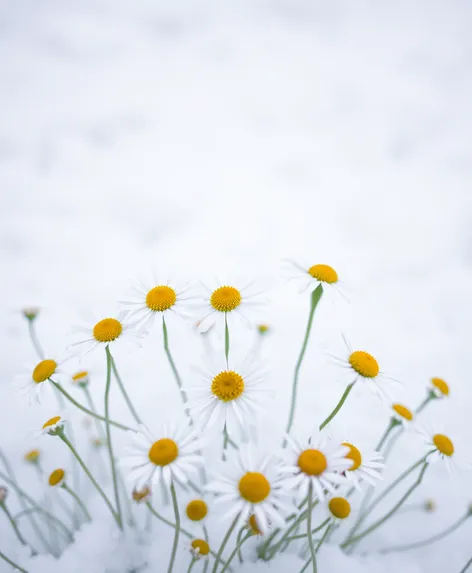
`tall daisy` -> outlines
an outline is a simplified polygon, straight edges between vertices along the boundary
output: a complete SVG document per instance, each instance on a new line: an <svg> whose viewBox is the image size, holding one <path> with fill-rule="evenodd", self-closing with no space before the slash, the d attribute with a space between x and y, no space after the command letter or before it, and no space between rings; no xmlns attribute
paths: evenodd
<svg viewBox="0 0 472 573"><path fill-rule="evenodd" d="M189 474L196 472L196 466L203 466L203 459L198 453L201 449L202 445L195 432L184 426L179 428L168 425L163 426L157 438L153 436L145 426L141 425L138 432L133 432L131 443L120 464L128 469L128 479L134 489L140 491L147 487L153 489L154 485L163 485L168 488L175 482L183 486L189 482Z"/></svg>
<svg viewBox="0 0 472 573"><path fill-rule="evenodd" d="M216 426L216 431L226 430L231 438L238 440L242 438L247 439L254 424L257 414L262 411L262 405L270 393L264 382L266 374L255 359L251 352L242 363L234 367L229 362L228 366L223 359L219 360L215 358L209 359L204 370L197 369L199 380L193 385L185 388L193 397L186 406L192 410L193 419L197 420L201 428Z"/></svg>
<svg viewBox="0 0 472 573"><path fill-rule="evenodd" d="M98 320L91 321L87 326L76 327L75 330L81 337L70 345L79 349L79 354L84 354L92 351L99 347L117 347L132 340L134 335L130 326L125 320L125 313L120 313L115 316L106 316Z"/></svg>
<svg viewBox="0 0 472 573"><path fill-rule="evenodd" d="M372 450L364 450L361 452L356 446L349 442L343 442L342 445L350 449L344 458L352 461L352 465L345 470L345 475L348 481L352 483L356 489L361 489L360 485L363 481L373 486L375 485L377 480L383 480L380 471L384 468L383 457L379 452Z"/></svg>
<svg viewBox="0 0 472 573"><path fill-rule="evenodd" d="M64 373L62 367L64 360L55 356L46 358L40 361L33 366L28 368L23 374L18 376L15 382L23 393L27 393L33 396L38 403L44 392L51 388L50 381L52 377L56 383Z"/></svg>
<svg viewBox="0 0 472 573"><path fill-rule="evenodd" d="M320 433L315 433L304 439L298 439L288 435L286 437L289 448L287 463L283 470L288 475L286 479L288 488L297 490L300 499L306 498L311 486L316 495L320 500L324 500L326 491L334 493L336 485L341 485L346 483L345 471L353 466L353 460L346 456L351 452L348 446L331 442Z"/></svg>
<svg viewBox="0 0 472 573"><path fill-rule="evenodd" d="M434 449L425 460L429 463L434 463L441 460L451 474L455 468L466 469L470 468L470 464L469 460L464 460L461 456L457 454L455 445L451 438L447 435L439 432L436 428L432 429L426 429L418 427L417 430L424 440L429 449Z"/></svg>
<svg viewBox="0 0 472 573"><path fill-rule="evenodd" d="M299 284L301 293L307 290L314 291L319 285L333 290L345 297L342 291L342 284L339 279L337 271L331 266L324 264L302 265L290 259L286 259L283 264L283 268L289 281L292 280Z"/></svg>

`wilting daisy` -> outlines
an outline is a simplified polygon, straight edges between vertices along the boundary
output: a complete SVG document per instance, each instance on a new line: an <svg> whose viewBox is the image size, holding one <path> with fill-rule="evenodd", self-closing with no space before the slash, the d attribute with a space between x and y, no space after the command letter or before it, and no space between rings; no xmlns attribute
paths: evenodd
<svg viewBox="0 0 472 573"><path fill-rule="evenodd" d="M455 468L469 468L471 464L457 456L455 445L449 436L445 434L437 432L436 430L428 430L418 427L417 430L423 438L428 448L433 450L426 459L427 463L434 463L440 460L445 464L450 473Z"/></svg>
<svg viewBox="0 0 472 573"><path fill-rule="evenodd" d="M119 313L116 317L110 316L105 317L86 326L82 327L76 327L75 331L81 334L82 338L71 344L71 346L81 349L80 353L88 353L100 346L104 347L109 346L118 346L123 343L130 342L135 335L132 331L129 324L124 321L124 313Z"/></svg>
<svg viewBox="0 0 472 573"><path fill-rule="evenodd" d="M129 470L128 478L133 487L139 491L146 487L153 488L154 485L164 485L167 489L175 482L183 486L189 482L189 474L196 472L196 466L203 465L203 459L197 452L201 449L202 445L195 432L184 426L179 428L168 425L163 426L158 438L154 437L144 425L140 425L138 432L132 432L132 441L121 463Z"/></svg>
<svg viewBox="0 0 472 573"><path fill-rule="evenodd" d="M291 476L286 479L288 489L297 489L300 499L304 499L308 494L311 485L317 497L322 501L325 496L325 491L334 492L334 486L347 483L343 473L353 465L353 460L346 457L351 452L348 446L330 442L321 433L315 433L307 439L299 440L287 434L286 438L290 450L288 464L283 471Z"/></svg>
<svg viewBox="0 0 472 573"><path fill-rule="evenodd" d="M51 377L56 383L64 372L60 369L65 360L55 357L44 359L38 362L33 366L28 368L23 374L18 376L15 381L15 386L17 385L23 393L27 393L34 397L37 402L40 402L43 392L50 390L52 385L50 383Z"/></svg>
<svg viewBox="0 0 472 573"><path fill-rule="evenodd" d="M203 539L197 538L190 541L189 549L195 559L200 559L204 558L208 560L210 552L210 547L207 541Z"/></svg>
<svg viewBox="0 0 472 573"><path fill-rule="evenodd" d="M350 449L346 454L345 458L352 461L352 465L345 470L345 475L348 481L352 483L356 489L361 489L360 484L364 481L371 485L375 485L376 480L383 480L380 471L385 465L382 463L383 457L380 453L374 450L369 450L361 452L358 448L349 442L343 442L342 445Z"/></svg>
<svg viewBox="0 0 472 573"><path fill-rule="evenodd" d="M293 508L290 502L291 493L286 487L281 477L279 462L271 455L262 458L258 457L250 445L245 444L240 447L239 452L223 465L222 474L213 481L207 485L207 490L217 495L216 503L228 504L229 508L223 519L233 520L237 519L236 527L242 527L251 515L255 516L259 530L265 534L271 523L282 527L285 522L283 514L291 512Z"/></svg>
<svg viewBox="0 0 472 573"><path fill-rule="evenodd" d="M139 504L140 503L145 503L150 500L151 495L151 491L149 487L145 486L145 487L139 490L135 488L132 492L132 497L135 502Z"/></svg>
<svg viewBox="0 0 472 573"><path fill-rule="evenodd" d="M383 399L389 399L389 392L385 385L386 380L400 383L400 381L388 375L381 371L379 363L373 355L364 350L353 349L347 338L343 336L345 351L342 356L336 356L330 355L334 361L348 372L346 384L353 385L360 381L376 394Z"/></svg>
<svg viewBox="0 0 472 573"><path fill-rule="evenodd" d="M241 319L250 326L252 325L250 318L252 312L257 311L264 303L260 296L262 294L253 289L253 283L246 285L242 285L238 282L229 284L218 281L214 281L209 287L203 285L204 290L203 299L201 306L201 318L198 325L198 332L204 332L214 325L216 321L222 320L223 324L225 320L230 324L232 320L236 317Z"/></svg>
<svg viewBox="0 0 472 573"><path fill-rule="evenodd" d="M186 406L193 412L193 419L197 420L201 428L216 426L216 431L223 431L225 427L230 437L239 440L242 436L245 440L249 435L257 415L261 410L261 405L271 392L264 384L266 374L255 360L254 356L251 352L242 363L234 368L230 365L226 366L225 359L209 358L205 370L197 370L199 381L185 389L193 396Z"/></svg>
<svg viewBox="0 0 472 573"><path fill-rule="evenodd" d="M162 318L165 314L172 313L185 317L188 316L186 310L190 301L196 298L192 293L190 283L178 284L168 280L160 281L155 275L152 280L145 283L140 282L134 287L130 293L129 300L121 301L121 304L125 309L127 313L127 319L136 326L144 330L153 323L156 318Z"/></svg>
<svg viewBox="0 0 472 573"><path fill-rule="evenodd" d="M392 406L393 416L392 414L393 419L402 424L406 428L410 428L414 421L414 413L410 409L403 405L395 402Z"/></svg>
<svg viewBox="0 0 472 573"><path fill-rule="evenodd" d="M434 395L435 397L440 398L445 398L449 396L450 391L449 386L446 381L441 378L433 377L430 381L430 390Z"/></svg>
<svg viewBox="0 0 472 573"><path fill-rule="evenodd" d="M67 419L60 416L54 416L48 420L43 424L42 428L38 434L47 434L55 436L58 432L62 430Z"/></svg>
<svg viewBox="0 0 472 573"><path fill-rule="evenodd" d="M345 296L340 289L340 283L338 274L334 268L325 264L317 264L310 266L304 266L292 260L286 259L283 266L289 281L292 280L296 282L300 285L300 293L308 290L313 291L321 284L324 288L333 289L343 296Z"/></svg>

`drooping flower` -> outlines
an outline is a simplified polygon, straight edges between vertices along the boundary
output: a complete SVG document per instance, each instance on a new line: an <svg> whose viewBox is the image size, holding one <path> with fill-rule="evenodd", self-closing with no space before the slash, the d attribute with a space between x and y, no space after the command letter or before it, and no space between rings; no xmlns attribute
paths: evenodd
<svg viewBox="0 0 472 573"><path fill-rule="evenodd" d="M48 482L51 487L54 487L63 483L65 477L65 473L64 469L60 468L59 468L55 470L49 475Z"/></svg>
<svg viewBox="0 0 472 573"><path fill-rule="evenodd" d="M47 434L55 436L62 430L67 419L62 417L58 415L46 421L43 425L41 431L40 429L40 434Z"/></svg>
<svg viewBox="0 0 472 573"><path fill-rule="evenodd" d="M197 538L191 541L190 546L190 550L195 559L199 559L203 558L208 559L210 552L210 547L207 541L203 539Z"/></svg>
<svg viewBox="0 0 472 573"><path fill-rule="evenodd" d="M441 378L433 377L430 381L430 391L438 398L446 398L449 396L450 390L449 386L447 382Z"/></svg>
<svg viewBox="0 0 472 573"><path fill-rule="evenodd" d="M313 291L321 284L325 290L331 290L346 298L343 292L343 286L340 280L337 272L333 267L326 264L317 264L304 266L290 259L286 259L283 263L283 269L289 281L295 281L299 286L299 291L303 292L307 290Z"/></svg>

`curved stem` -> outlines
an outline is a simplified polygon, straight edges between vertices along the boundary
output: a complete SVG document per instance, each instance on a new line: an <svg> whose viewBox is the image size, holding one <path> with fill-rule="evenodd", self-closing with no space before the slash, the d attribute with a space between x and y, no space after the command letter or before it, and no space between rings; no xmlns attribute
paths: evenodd
<svg viewBox="0 0 472 573"><path fill-rule="evenodd" d="M329 424L332 420L338 413L342 407L351 391L354 386L354 383L350 383L346 388L339 401L333 410L327 418L323 422L319 428L320 432L325 426Z"/></svg>
<svg viewBox="0 0 472 573"><path fill-rule="evenodd" d="M111 354L107 345L108 352L111 360L111 366L114 375L116 379L121 392L125 400L126 404L137 424L142 424L141 420L134 407L130 399L120 376L117 370L115 361Z"/></svg>
<svg viewBox="0 0 472 573"><path fill-rule="evenodd" d="M67 484L63 484L61 487L71 495L76 502L77 504L82 510L85 516L87 521L90 522L92 518L91 517L86 507L80 498L72 489L67 486Z"/></svg>
<svg viewBox="0 0 472 573"><path fill-rule="evenodd" d="M244 532L246 528L244 527L245 526L241 527L237 535L236 542L237 546L240 543ZM238 553L238 557L239 563L243 563L242 553L241 552L239 548L237 552Z"/></svg>
<svg viewBox="0 0 472 573"><path fill-rule="evenodd" d="M0 552L0 558L13 567L15 571L18 571L22 573L28 573L28 571L21 567L10 559L1 551Z"/></svg>
<svg viewBox="0 0 472 573"><path fill-rule="evenodd" d="M237 523L239 518L239 513L234 519L223 539L216 557L213 569L212 568L212 573L216 573L221 559L222 554L227 543Z"/></svg>
<svg viewBox="0 0 472 573"><path fill-rule="evenodd" d="M176 494L173 482L170 487L175 517L175 527L173 544L171 556L167 572L172 573L178 546L180 530L180 517L177 497Z"/></svg>
<svg viewBox="0 0 472 573"><path fill-rule="evenodd" d="M316 551L315 550L313 539L311 532L312 527L313 498L312 500L313 492L313 486L310 480L308 496L308 504L307 527L307 532L309 548L310 548L311 558L309 562L312 561L313 573L317 573Z"/></svg>
<svg viewBox="0 0 472 573"><path fill-rule="evenodd" d="M315 311L318 303L321 298L324 289L320 283L317 288L311 293L311 304L304 338L299 356L296 364L292 388L291 404L290 409L286 432L288 434L292 427L294 419L296 407L297 394L299 375L300 369L303 361L307 346L313 321ZM286 440L284 440L284 448L286 444Z"/></svg>
<svg viewBox="0 0 472 573"><path fill-rule="evenodd" d="M82 411L94 418L98 419L102 421L107 422L105 417L95 413L87 408L81 404L76 400L61 386L57 383L50 379L49 379L52 384L74 405ZM112 420L109 420L109 424L114 426L122 430L129 431L136 431L130 427Z"/></svg>
<svg viewBox="0 0 472 573"><path fill-rule="evenodd" d="M187 573L191 573L192 570L194 566L197 561L196 557L191 559L187 572Z"/></svg>
<svg viewBox="0 0 472 573"><path fill-rule="evenodd" d="M250 531L246 536L239 541L230 556L228 560L224 566L221 570L220 573L225 573L227 570L231 562L236 555L237 554L244 543L252 534Z"/></svg>
<svg viewBox="0 0 472 573"><path fill-rule="evenodd" d="M96 426L98 437L105 440L106 438L105 432L104 432L99 420L93 399L87 386L83 386L83 390L90 410L94 416L94 421Z"/></svg>
<svg viewBox="0 0 472 573"><path fill-rule="evenodd" d="M36 352L41 360L44 360L45 355L41 345L37 336L33 320L28 320L28 328L30 337L34 348Z"/></svg>
<svg viewBox="0 0 472 573"><path fill-rule="evenodd" d="M107 447L109 455L115 501L116 511L113 511L115 518L120 529L123 529L121 509L115 462L111 437L110 421L109 416L109 398L111 386L111 372L112 358L108 344L105 348L106 354L107 371L106 376L106 383L104 403L105 422Z"/></svg>
<svg viewBox="0 0 472 573"><path fill-rule="evenodd" d="M163 328L163 334L164 350L175 379L182 399L184 404L186 404L188 400L187 395L183 387L181 379L170 351L169 346L168 332L164 315L162 324ZM189 411L186 410L188 416L191 422L192 422Z"/></svg>
<svg viewBox="0 0 472 573"><path fill-rule="evenodd" d="M26 541L23 537L17 525L15 520L8 509L5 502L0 502L0 507L4 512L10 523L18 539L23 546L28 546L27 542Z"/></svg>
<svg viewBox="0 0 472 573"><path fill-rule="evenodd" d="M472 556L467 562L464 567L463 567L459 573L465 573L472 564Z"/></svg>
<svg viewBox="0 0 472 573"><path fill-rule="evenodd" d="M313 535L329 524L330 518L327 518L327 519L320 524L320 525L315 528L311 530L311 535ZM307 533L303 533L305 534L301 534L290 537L285 540L288 542L299 539L305 538L307 537Z"/></svg>

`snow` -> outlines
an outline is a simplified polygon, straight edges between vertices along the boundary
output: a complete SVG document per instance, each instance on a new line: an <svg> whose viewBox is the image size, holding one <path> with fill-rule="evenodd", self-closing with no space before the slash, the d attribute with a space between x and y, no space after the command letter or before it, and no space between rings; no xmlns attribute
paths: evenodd
<svg viewBox="0 0 472 573"><path fill-rule="evenodd" d="M293 368L305 325L309 301L280 279L280 260L287 256L308 264L323 262L334 265L344 282L350 302L322 300L301 377L297 428L308 428L327 415L342 392L338 370L328 360L324 349L340 349L340 331L378 357L388 373L405 381L396 398L414 408L423 398L428 378L439 375L451 383L451 399L432 403L422 418L450 433L465 458L471 458L469 354L471 271L471 147L470 4L464 0L403 2L278 0L171 2L17 0L0 6L0 106L1 254L2 264L0 442L22 484L37 499L45 489L21 457L31 447L42 448L45 472L60 466L70 469L70 458L60 441L48 436L35 441L33 434L57 409L51 396L40 406L27 407L24 397L10 393L15 374L36 361L19 308L32 304L42 306L37 332L49 354L63 347L71 327L95 312L104 317L137 278L150 270L196 280L229 275L256 276L272 299L263 318L274 330L262 341L262 352L270 367L275 399L261 429L261 444L271 448L285 426ZM470 499L470 474L459 472L451 479L441 467L431 467L414 502L434 497L439 509L432 514L403 514L368 538L361 549L371 555L346 557L332 544L321 549L319 573L334 571L459 571L470 556L470 523L442 542L404 554L374 555L377 548L428 537L459 518ZM120 573L147 562L157 571L170 548L169 532L147 539L112 537L112 522L97 497L90 498L94 522L80 531L75 542L58 561L44 556L30 560L16 541L5 519L0 520L0 549L35 573L82 570ZM157 330L137 349L114 356L135 405L152 429L168 414L185 419ZM388 421L388 408L358 388L329 430L373 448ZM187 322L169 321L170 345L185 380L202 353L202 343ZM403 435L386 470L390 480L425 451L420 439ZM83 363L92 372L92 394L102 410L105 357L96 352ZM297 556L290 554L271 564L244 564L244 571L298 569ZM132 422L118 391L112 393L113 418ZM91 430L81 432L77 443L99 473L96 456L89 446ZM243 353L254 341L242 328L233 335ZM186 569L189 557L182 548L177 571ZM114 440L119 454L127 436L117 432ZM79 432L82 416L68 410ZM215 536L221 536L221 524L212 522ZM92 495L82 475L82 492Z"/></svg>

